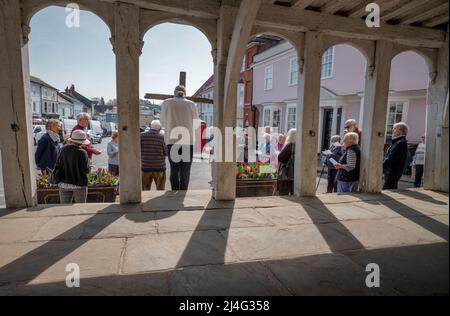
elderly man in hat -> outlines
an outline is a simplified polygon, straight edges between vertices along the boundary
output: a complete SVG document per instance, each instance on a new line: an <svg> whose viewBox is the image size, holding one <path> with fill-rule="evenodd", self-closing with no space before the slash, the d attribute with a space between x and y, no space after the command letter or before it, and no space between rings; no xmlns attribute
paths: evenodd
<svg viewBox="0 0 450 316"><path fill-rule="evenodd" d="M196 104L186 99L186 91L184 86L176 86L174 93L174 98L169 99L164 101L161 106L161 123L165 130L165 142L168 147L169 160L171 169L170 181L172 187L172 191L187 191L189 186L191 169L193 157L194 143L194 121L199 118L198 112Z"/></svg>

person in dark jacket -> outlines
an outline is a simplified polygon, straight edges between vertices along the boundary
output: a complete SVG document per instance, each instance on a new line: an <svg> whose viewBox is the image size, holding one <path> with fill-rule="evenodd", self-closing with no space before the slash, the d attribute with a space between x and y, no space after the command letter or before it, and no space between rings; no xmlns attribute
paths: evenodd
<svg viewBox="0 0 450 316"><path fill-rule="evenodd" d="M405 123L401 122L394 125L392 133L393 137L392 144L387 151L385 155L383 166L384 181L384 185L383 189L386 190L398 189L398 183L402 176L404 172L406 164L408 153L408 146L406 137L408 133L409 128Z"/></svg>
<svg viewBox="0 0 450 316"><path fill-rule="evenodd" d="M288 133L286 137L286 142L284 147L278 156L279 168L279 175L277 183L277 188L280 196L293 195L294 193L294 169L290 169L295 167L295 153L296 133L296 129L291 129ZM280 171L284 168L289 179L280 179Z"/></svg>
<svg viewBox="0 0 450 316"><path fill-rule="evenodd" d="M48 169L53 170L56 163L57 157L59 153L60 147L60 143L61 139L59 134L61 130L61 125L59 121L55 119L50 119L46 126L47 130L46 134L42 136L37 145L37 148L35 154L35 162L38 167L41 171L43 175L48 175Z"/></svg>
<svg viewBox="0 0 450 316"><path fill-rule="evenodd" d="M334 166L329 159L333 159L337 162L339 162L343 154L342 147L340 143L341 139L339 135L331 137L331 146L329 150L322 153L326 156L324 165L328 168L328 178L327 193L337 192L337 182L336 178L338 170Z"/></svg>
<svg viewBox="0 0 450 316"><path fill-rule="evenodd" d="M90 144L90 142L87 138L87 135L84 131L78 130L73 132L71 138L68 140L70 144L63 147L58 158L57 167L59 171L60 180L58 185L61 204L69 204L75 201L75 203L86 203L88 191L88 180L87 175L90 171L89 159L87 153L81 146L85 146Z"/></svg>
<svg viewBox="0 0 450 316"><path fill-rule="evenodd" d="M360 179L360 170L361 154L359 144L359 136L356 132L351 132L344 135L343 147L345 152L338 163L337 163L332 160L330 162L334 163L334 167L338 170L337 177L337 184L339 193L347 193L356 192L358 188L358 184Z"/></svg>

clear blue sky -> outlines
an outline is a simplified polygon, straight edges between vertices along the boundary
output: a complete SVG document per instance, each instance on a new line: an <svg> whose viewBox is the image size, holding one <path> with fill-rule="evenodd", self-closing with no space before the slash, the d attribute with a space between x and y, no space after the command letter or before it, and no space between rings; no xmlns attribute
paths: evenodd
<svg viewBox="0 0 450 316"><path fill-rule="evenodd" d="M89 12L81 11L80 22L80 28L67 28L65 22L67 14L63 8L52 6L40 11L32 18L29 48L31 74L38 77L57 88L61 90L73 83L81 94L91 98L104 96L105 100L116 98L115 59L109 39L111 35L108 27L100 18ZM149 92L170 94L178 83L179 71L187 71L187 84L188 94L192 94L213 74L213 66L211 52L211 47L206 37L199 31L193 27L166 23L157 26L148 31L144 38L145 44L140 60L140 98L144 97L145 93Z"/></svg>

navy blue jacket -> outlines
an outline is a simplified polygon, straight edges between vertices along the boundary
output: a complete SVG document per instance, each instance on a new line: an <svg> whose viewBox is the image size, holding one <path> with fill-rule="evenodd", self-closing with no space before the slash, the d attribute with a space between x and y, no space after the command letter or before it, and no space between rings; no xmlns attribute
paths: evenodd
<svg viewBox="0 0 450 316"><path fill-rule="evenodd" d="M337 179L338 181L347 182L356 182L360 180L360 171L361 157L361 153L359 145L352 145L352 146L348 148L341 158L339 162L340 164L345 165L347 164L347 156L349 151L352 150L356 155L356 164L355 169L349 172L343 169L338 170Z"/></svg>
<svg viewBox="0 0 450 316"><path fill-rule="evenodd" d="M48 167L49 169L53 169L56 163L57 157L59 153L59 149L60 147L58 142L54 142L48 134L47 132L39 141L37 147L35 154L35 161L40 170L46 171Z"/></svg>
<svg viewBox="0 0 450 316"><path fill-rule="evenodd" d="M332 153L332 155L331 156L327 156L325 162L327 165L328 169L335 169L334 165L330 162L331 157L332 158L338 163L343 155L342 148L341 146L333 146L329 149Z"/></svg>
<svg viewBox="0 0 450 316"><path fill-rule="evenodd" d="M392 144L385 155L383 166L383 171L386 176L397 178L401 178L405 168L407 159L408 151L408 147L407 143L406 136L404 136L393 140Z"/></svg>

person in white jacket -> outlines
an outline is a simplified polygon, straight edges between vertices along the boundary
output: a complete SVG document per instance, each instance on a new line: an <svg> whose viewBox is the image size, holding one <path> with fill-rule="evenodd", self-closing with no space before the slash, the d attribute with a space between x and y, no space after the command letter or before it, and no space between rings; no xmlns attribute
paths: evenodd
<svg viewBox="0 0 450 316"><path fill-rule="evenodd" d="M426 148L426 138L424 135L422 138L422 143L419 144L415 153L415 155L413 159L412 165L415 169L415 180L414 187L419 189L422 185L422 181L424 173L425 158Z"/></svg>
<svg viewBox="0 0 450 316"><path fill-rule="evenodd" d="M194 121L199 118L197 107L195 103L186 99L186 90L184 86L176 86L174 94L174 98L168 99L163 102L161 106L161 123L165 130L165 142L168 147L169 160L171 168L170 180L173 191L187 191L189 186L191 169L193 157L194 143ZM183 133L183 135L180 140L180 133Z"/></svg>

